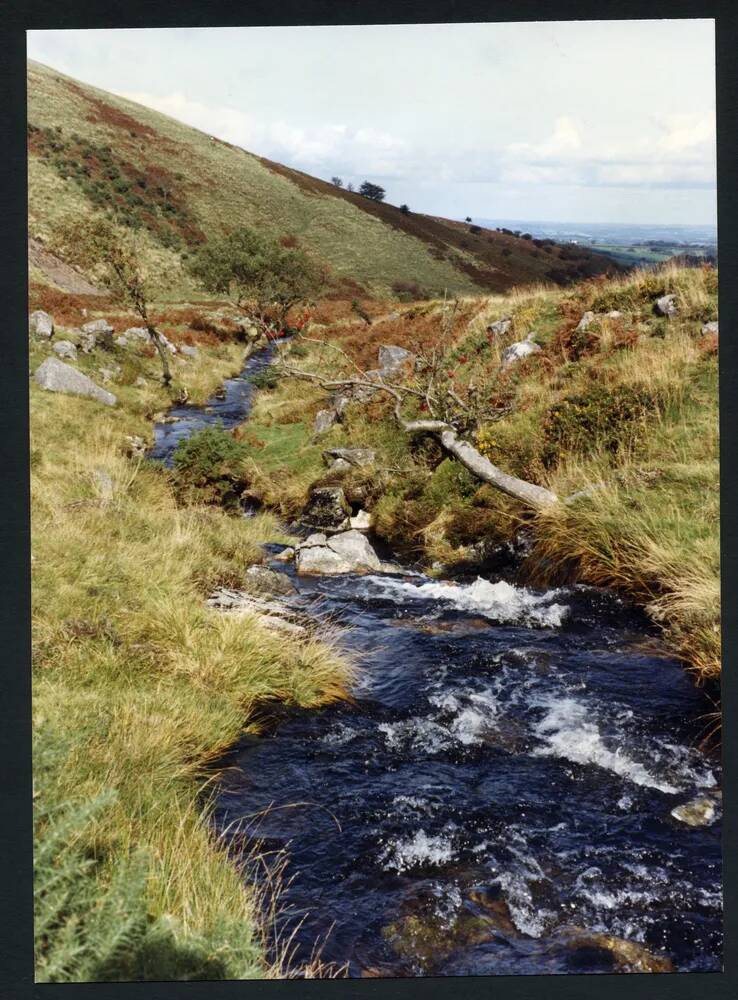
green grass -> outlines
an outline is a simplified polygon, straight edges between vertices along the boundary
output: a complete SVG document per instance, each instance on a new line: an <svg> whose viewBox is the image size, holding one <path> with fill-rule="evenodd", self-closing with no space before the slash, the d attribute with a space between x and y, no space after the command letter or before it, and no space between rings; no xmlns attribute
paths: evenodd
<svg viewBox="0 0 738 1000"><path fill-rule="evenodd" d="M463 302L446 350L457 386L474 382L481 392L510 392L515 406L510 416L481 428L476 445L505 471L548 487L562 498L596 484L590 496L538 516L472 478L430 443L420 445L397 430L386 403L349 407L342 426L331 431L330 443L375 447L380 467L397 470L386 474L372 502L377 531L406 554L451 565L465 562L470 547L482 539L492 544L512 537L526 522L538 540L523 570L540 584L576 580L623 588L643 604L701 680L716 678L720 670L718 403L716 354L700 334L703 323L717 316L717 273L708 269L671 266L656 272L637 272L625 278L584 283L564 291L544 286ZM419 320L401 317L383 340L408 346L441 327L443 303L430 303ZM276 432L284 434L284 422L306 405L302 392L310 392L311 407L323 405L316 391L299 383L262 396L259 406L273 405L280 417ZM500 382L497 374L503 349L534 329L543 351ZM338 327L322 331L369 368L376 357ZM669 322L653 314L654 299L666 293L676 294L679 315ZM335 371L341 355L314 349L300 364ZM587 309L602 314L617 308L623 315L617 320L598 315L584 338L573 333L579 319ZM486 325L506 315L513 317L512 329L502 341L488 342Z"/></svg>
<svg viewBox="0 0 738 1000"><path fill-rule="evenodd" d="M115 409L84 399L46 392L31 384L35 795L37 834L37 975L44 980L154 978L248 978L278 975L282 970L266 961L257 897L213 840L207 819L213 764L243 731L259 728L259 707L268 699L312 707L343 696L348 668L331 646L312 637L299 641L269 632L254 619L224 616L204 607L205 596L217 585L237 586L247 564L260 560L263 540L288 540L270 513L243 520L214 507L178 506L168 474L125 456L125 435L151 433L147 412L167 407L162 387L113 386L120 397ZM205 396L216 387L230 360L203 351L191 370L192 381ZM99 471L113 480L112 499L100 487Z"/></svg>

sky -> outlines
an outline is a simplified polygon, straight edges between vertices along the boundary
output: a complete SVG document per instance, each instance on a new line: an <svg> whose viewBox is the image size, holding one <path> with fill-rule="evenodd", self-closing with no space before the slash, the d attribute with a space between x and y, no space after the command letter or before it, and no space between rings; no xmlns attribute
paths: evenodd
<svg viewBox="0 0 738 1000"><path fill-rule="evenodd" d="M716 212L714 20L669 20L470 24L70 30L28 32L28 56L76 78L148 106L253 152L325 179L336 175L357 186L366 178L385 187L389 203L407 203L412 210L451 217L609 223L714 224Z"/></svg>

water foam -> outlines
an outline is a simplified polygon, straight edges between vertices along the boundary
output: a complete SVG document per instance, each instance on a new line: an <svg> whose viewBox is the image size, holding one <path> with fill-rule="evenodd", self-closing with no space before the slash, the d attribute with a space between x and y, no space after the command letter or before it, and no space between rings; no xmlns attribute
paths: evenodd
<svg viewBox="0 0 738 1000"><path fill-rule="evenodd" d="M534 751L534 755L559 757L578 764L598 766L640 786L652 788L668 794L675 794L682 789L650 772L645 766L618 749L610 750L606 745L589 707L573 698L564 698L549 702L546 714L534 729L535 734L544 741L544 745Z"/></svg>
<svg viewBox="0 0 738 1000"><path fill-rule="evenodd" d="M443 864L453 859L453 843L450 835L429 835L422 829L418 829L412 836L393 840L388 843L380 859L386 869L402 872L414 867Z"/></svg>
<svg viewBox="0 0 738 1000"><path fill-rule="evenodd" d="M368 577L367 581L379 596L399 604L405 603L409 599L417 599L443 602L460 611L473 612L500 623L517 623L555 628L561 626L569 612L569 606L552 602L561 592L553 590L538 594L523 587L517 587L504 581L491 582L480 577L472 584L455 584L430 581L419 585L390 578Z"/></svg>

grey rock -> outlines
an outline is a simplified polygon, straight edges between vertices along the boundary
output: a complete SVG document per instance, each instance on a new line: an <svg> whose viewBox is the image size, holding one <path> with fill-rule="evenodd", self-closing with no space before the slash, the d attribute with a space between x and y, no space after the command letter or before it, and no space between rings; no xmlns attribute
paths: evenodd
<svg viewBox="0 0 738 1000"><path fill-rule="evenodd" d="M612 310L606 314L609 319L617 319L622 317L622 312L618 310Z"/></svg>
<svg viewBox="0 0 738 1000"><path fill-rule="evenodd" d="M717 792L712 794L701 795L671 810L671 816L686 825L693 827L702 827L711 825L720 815L721 793Z"/></svg>
<svg viewBox="0 0 738 1000"><path fill-rule="evenodd" d="M336 414L337 419L341 418L346 408L350 401L349 397L345 395L335 395L331 401L331 405Z"/></svg>
<svg viewBox="0 0 738 1000"><path fill-rule="evenodd" d="M126 453L129 457L138 459L144 457L146 453L146 443L144 439L137 435L125 436L126 448Z"/></svg>
<svg viewBox="0 0 738 1000"><path fill-rule="evenodd" d="M43 310L36 310L29 316L29 333L41 339L52 339L54 332L54 325L52 317Z"/></svg>
<svg viewBox="0 0 738 1000"><path fill-rule="evenodd" d="M353 468L351 464L344 459L338 458L333 461L328 467L328 471L335 474L344 474L348 472Z"/></svg>
<svg viewBox="0 0 738 1000"><path fill-rule="evenodd" d="M43 388L49 391L78 395L90 398L106 405L114 406L117 401L114 395L98 386L89 378L75 368L53 357L48 357L37 369L34 376L36 382Z"/></svg>
<svg viewBox="0 0 738 1000"><path fill-rule="evenodd" d="M676 296L673 294L668 294L659 298L656 302L655 306L657 314L670 318L677 314Z"/></svg>
<svg viewBox="0 0 738 1000"><path fill-rule="evenodd" d="M135 387L144 388L148 385L147 380L142 376L138 376L135 380L134 385Z"/></svg>
<svg viewBox="0 0 738 1000"><path fill-rule="evenodd" d="M95 337L95 342L106 349L112 349L114 329L106 320L101 318L84 324L81 329L84 334L91 334Z"/></svg>
<svg viewBox="0 0 738 1000"><path fill-rule="evenodd" d="M350 518L350 525L351 529L363 532L367 532L371 529L372 521L371 515L366 510L360 509L356 515Z"/></svg>
<svg viewBox="0 0 738 1000"><path fill-rule="evenodd" d="M287 546L273 558L274 560L280 562L290 562L294 560L295 556L295 549L291 546Z"/></svg>
<svg viewBox="0 0 738 1000"><path fill-rule="evenodd" d="M410 352L398 346L388 345L384 345L379 347L378 358L379 368L384 372L393 373L399 370L407 360L411 358Z"/></svg>
<svg viewBox="0 0 738 1000"><path fill-rule="evenodd" d="M382 564L366 537L360 531L350 530L329 538L321 533L311 535L296 548L296 568L299 575L332 575L350 573L365 573L382 572Z"/></svg>
<svg viewBox="0 0 738 1000"><path fill-rule="evenodd" d="M130 342L124 334L114 338L114 344L119 347L125 348L130 346Z"/></svg>
<svg viewBox="0 0 738 1000"><path fill-rule="evenodd" d="M184 344L179 347L179 352L186 357L194 358L198 356L199 353L197 348L190 345Z"/></svg>
<svg viewBox="0 0 738 1000"><path fill-rule="evenodd" d="M81 333L78 339L78 346L84 353L89 354L93 352L97 344L96 336L92 333Z"/></svg>
<svg viewBox="0 0 738 1000"><path fill-rule="evenodd" d="M70 360L76 360L77 356L77 350L75 346L71 341L65 340L57 341L53 346L53 350L56 355L61 358L66 358Z"/></svg>
<svg viewBox="0 0 738 1000"><path fill-rule="evenodd" d="M120 374L122 369L119 365L114 364L109 367L103 367L98 370L101 378L104 383L109 383L117 378Z"/></svg>
<svg viewBox="0 0 738 1000"><path fill-rule="evenodd" d="M540 346L533 342L534 332L530 332L525 339L512 344L502 353L502 368L506 369L517 363L526 357L541 350Z"/></svg>
<svg viewBox="0 0 738 1000"><path fill-rule="evenodd" d="M591 324L595 320L595 315L593 311L586 311L582 316L576 328L577 330L586 331Z"/></svg>
<svg viewBox="0 0 738 1000"><path fill-rule="evenodd" d="M313 488L301 518L302 522L308 526L320 528L329 531L339 531L348 526L348 519L351 514L351 510L346 500L343 489L339 486L326 486Z"/></svg>
<svg viewBox="0 0 738 1000"><path fill-rule="evenodd" d="M497 337L502 336L508 332L512 324L512 317L504 317L487 326L487 332Z"/></svg>
<svg viewBox="0 0 738 1000"><path fill-rule="evenodd" d="M250 594L275 595L289 596L295 593L296 589L287 575L264 566L258 565L252 565L245 572L243 582L243 589Z"/></svg>
<svg viewBox="0 0 738 1000"><path fill-rule="evenodd" d="M348 463L352 466L359 468L373 465L375 461L375 454L374 450L367 448L334 448L323 451L323 458L326 463L332 460L342 460Z"/></svg>
<svg viewBox="0 0 738 1000"><path fill-rule="evenodd" d="M92 474L93 482L98 493L103 500L111 500L114 495L114 487L112 478L106 471L100 468L96 468Z"/></svg>
<svg viewBox="0 0 738 1000"><path fill-rule="evenodd" d="M324 409L317 412L314 422L314 432L316 435L325 433L331 428L336 421L336 411Z"/></svg>
<svg viewBox="0 0 738 1000"><path fill-rule="evenodd" d="M302 635L308 632L308 619L277 601L241 591L218 588L207 601L208 606L219 611L236 615L249 614L257 616L260 623L269 629L295 635Z"/></svg>
<svg viewBox="0 0 738 1000"><path fill-rule="evenodd" d="M124 337L129 341L137 339L139 340L148 342L150 338L147 329L142 327L132 327L125 330L122 335Z"/></svg>
<svg viewBox="0 0 738 1000"><path fill-rule="evenodd" d="M711 321L704 324L701 329L702 335L711 334L719 335L719 325L718 321Z"/></svg>

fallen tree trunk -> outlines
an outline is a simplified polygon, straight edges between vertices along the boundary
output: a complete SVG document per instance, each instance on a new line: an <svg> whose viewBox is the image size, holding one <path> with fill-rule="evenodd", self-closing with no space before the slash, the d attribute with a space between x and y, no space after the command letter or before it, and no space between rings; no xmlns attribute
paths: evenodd
<svg viewBox="0 0 738 1000"><path fill-rule="evenodd" d="M395 399L394 414L398 425L408 434L433 434L446 452L456 459L479 480L498 489L507 495L537 510L542 510L559 502L559 497L548 489L507 474L479 452L472 444L460 437L457 432L449 423L439 420L420 420L408 421L401 415L402 393L423 397L421 392L403 387L363 378L350 378L334 380L282 364L281 371L289 377L317 382L327 389L346 389L350 387L361 387L385 392Z"/></svg>

